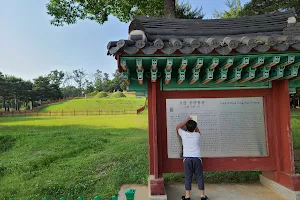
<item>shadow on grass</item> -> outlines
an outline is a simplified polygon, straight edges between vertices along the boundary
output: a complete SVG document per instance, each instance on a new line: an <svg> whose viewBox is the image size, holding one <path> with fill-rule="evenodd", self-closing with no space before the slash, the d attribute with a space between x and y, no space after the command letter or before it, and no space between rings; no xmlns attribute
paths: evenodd
<svg viewBox="0 0 300 200"><path fill-rule="evenodd" d="M19 122L32 121L32 120L36 121L47 120L56 119L53 117L49 117L45 118L32 116L10 116L6 117L0 117L0 126L1 124L1 123L14 122L16 122L16 120Z"/></svg>

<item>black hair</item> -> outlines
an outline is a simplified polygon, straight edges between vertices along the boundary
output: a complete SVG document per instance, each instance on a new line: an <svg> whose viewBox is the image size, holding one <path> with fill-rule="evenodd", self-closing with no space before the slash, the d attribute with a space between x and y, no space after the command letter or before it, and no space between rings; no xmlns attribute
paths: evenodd
<svg viewBox="0 0 300 200"><path fill-rule="evenodd" d="M186 127L189 132L194 132L197 126L197 122L193 121L194 120L190 120L186 123Z"/></svg>

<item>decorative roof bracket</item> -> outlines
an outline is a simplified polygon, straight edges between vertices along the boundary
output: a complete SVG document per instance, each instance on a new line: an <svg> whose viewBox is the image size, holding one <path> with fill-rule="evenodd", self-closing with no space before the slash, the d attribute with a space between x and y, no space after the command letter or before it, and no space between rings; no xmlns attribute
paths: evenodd
<svg viewBox="0 0 300 200"><path fill-rule="evenodd" d="M121 65L122 70L126 71L127 70L126 61L126 60L121 58L120 63L120 67Z"/></svg>
<svg viewBox="0 0 300 200"><path fill-rule="evenodd" d="M215 70L216 69L212 69L208 68L205 70L205 74L204 72L201 83L204 84L208 83L209 82L213 79L213 74Z"/></svg>
<svg viewBox="0 0 300 200"><path fill-rule="evenodd" d="M172 75L171 77L172 70L173 60L171 59L167 59L167 62L165 70L165 84L169 84L170 80L171 82L171 79Z"/></svg>
<svg viewBox="0 0 300 200"><path fill-rule="evenodd" d="M201 69L203 65L203 60L202 58L198 58L193 69L192 70L192 75L190 81L191 86L193 84L199 80L200 72Z"/></svg>
<svg viewBox="0 0 300 200"><path fill-rule="evenodd" d="M185 79L186 68L184 69L180 69L179 67L178 72L178 77L177 84L181 84Z"/></svg>
<svg viewBox="0 0 300 200"><path fill-rule="evenodd" d="M291 65L287 67L286 68L284 72L284 77L282 78L286 79L290 79L296 77L297 77L299 69L300 63L299 61L298 63Z"/></svg>
<svg viewBox="0 0 300 200"><path fill-rule="evenodd" d="M141 86L143 83L143 79L144 69L142 68L141 70L137 69L136 69L138 81Z"/></svg>
<svg viewBox="0 0 300 200"><path fill-rule="evenodd" d="M213 58L210 64L209 65L208 69L212 69L216 68L219 64L219 58Z"/></svg>
<svg viewBox="0 0 300 200"><path fill-rule="evenodd" d="M253 63L252 61L248 67L249 68L256 68L264 64L264 60L265 61L264 57L258 57Z"/></svg>
<svg viewBox="0 0 300 200"><path fill-rule="evenodd" d="M228 68L219 68L221 69L217 69L215 77L215 84L218 84L226 80L227 78Z"/></svg>
<svg viewBox="0 0 300 200"><path fill-rule="evenodd" d="M241 79L241 76L242 68L236 67L230 69L232 69L232 70L230 74L229 75L228 79L228 83L232 83L237 81Z"/></svg>
<svg viewBox="0 0 300 200"><path fill-rule="evenodd" d="M240 81L238 82L240 83L244 83L251 80L255 78L255 73L257 68L248 67L248 68L243 70L242 72L242 76Z"/></svg>
<svg viewBox="0 0 300 200"><path fill-rule="evenodd" d="M183 58L182 61L180 68L181 69L183 70L186 69L186 68L188 64L188 60L185 58Z"/></svg>
<svg viewBox="0 0 300 200"><path fill-rule="evenodd" d="M196 67L192 69L192 75L190 81L191 86L193 84L199 80L200 70L201 69L196 69Z"/></svg>
<svg viewBox="0 0 300 200"><path fill-rule="evenodd" d="M279 56L275 56L273 57L272 58L272 59L266 62L265 65L267 68L270 68L280 63L280 61L281 57Z"/></svg>
<svg viewBox="0 0 300 200"><path fill-rule="evenodd" d="M128 85L130 85L130 74L129 69L127 70L122 71L122 78L124 82Z"/></svg>
<svg viewBox="0 0 300 200"><path fill-rule="evenodd" d="M269 73L271 69L272 68L270 68L266 65L264 66L262 66L257 69L255 79L253 79L254 84L256 82L258 82L269 78Z"/></svg>
<svg viewBox="0 0 300 200"><path fill-rule="evenodd" d="M250 61L250 58L248 57L243 57L243 58L240 63L236 66L236 68L240 68L241 69L248 65Z"/></svg>
<svg viewBox="0 0 300 200"><path fill-rule="evenodd" d="M152 59L152 65L150 70L151 76L151 80L152 82L156 82L157 78L157 74L158 70L157 66L158 62L157 59Z"/></svg>
<svg viewBox="0 0 300 200"><path fill-rule="evenodd" d="M268 81L276 80L282 78L284 75L285 67L289 66L290 64L294 63L295 59L295 57L293 56L288 56L286 61L272 68L270 72L270 78L269 76Z"/></svg>

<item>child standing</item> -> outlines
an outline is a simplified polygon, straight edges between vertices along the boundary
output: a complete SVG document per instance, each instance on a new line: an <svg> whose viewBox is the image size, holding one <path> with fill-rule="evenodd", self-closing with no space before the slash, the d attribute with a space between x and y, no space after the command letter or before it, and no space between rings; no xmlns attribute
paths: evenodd
<svg viewBox="0 0 300 200"><path fill-rule="evenodd" d="M205 196L204 189L204 184L203 169L201 157L200 142L200 132L197 126L197 122L193 121L190 117L183 122L179 124L176 128L178 135L181 137L183 146L184 167L185 183L186 195L182 197L182 200L191 200L190 195L192 181L193 173L197 181L199 191L200 191L201 200L208 200L207 196ZM184 131L182 128L186 125L187 131Z"/></svg>

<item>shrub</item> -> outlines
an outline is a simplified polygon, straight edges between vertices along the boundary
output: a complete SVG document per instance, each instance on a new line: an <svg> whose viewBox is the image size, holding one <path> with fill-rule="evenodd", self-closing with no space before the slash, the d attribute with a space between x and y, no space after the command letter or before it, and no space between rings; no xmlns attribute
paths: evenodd
<svg viewBox="0 0 300 200"><path fill-rule="evenodd" d="M112 94L111 97L114 98L122 98L127 96L121 92L116 92Z"/></svg>
<svg viewBox="0 0 300 200"><path fill-rule="evenodd" d="M108 97L108 94L105 92L100 92L94 97L97 98L103 98Z"/></svg>

